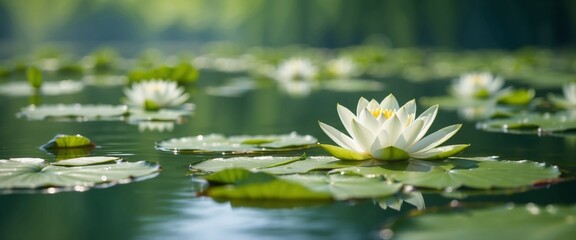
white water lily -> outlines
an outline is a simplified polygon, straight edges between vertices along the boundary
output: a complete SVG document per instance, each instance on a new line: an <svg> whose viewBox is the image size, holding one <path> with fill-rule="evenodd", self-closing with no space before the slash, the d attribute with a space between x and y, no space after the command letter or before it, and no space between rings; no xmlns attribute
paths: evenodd
<svg viewBox="0 0 576 240"><path fill-rule="evenodd" d="M576 108L576 82L572 82L566 84L562 86L563 97L553 94L549 94L549 98L552 102L554 104L559 107L565 108L569 108L571 109Z"/></svg>
<svg viewBox="0 0 576 240"><path fill-rule="evenodd" d="M287 60L286 60L279 65L273 77L277 80L281 89L288 93L292 95L297 95L302 96L307 95L311 92L312 88L318 85L314 78L318 75L318 70L316 66L314 66L310 60L303 58L292 58Z"/></svg>
<svg viewBox="0 0 576 240"><path fill-rule="evenodd" d="M572 82L572 83L565 84L562 89L563 91L564 96L569 103L573 106L576 106L576 82Z"/></svg>
<svg viewBox="0 0 576 240"><path fill-rule="evenodd" d="M427 136L424 136L430 127L436 116L438 109L438 105L432 106L417 117L415 100L409 101L400 107L395 97L391 93L379 103L374 98L370 101L360 97L355 114L341 105L337 105L337 110L341 121L350 136L349 136L326 124L319 122L321 128L338 146L324 144L320 145L335 157L345 160L361 160L374 159L387 161L392 160L406 160L410 158L433 160L434 159L443 159L454 155L462 151L470 145L466 144L452 145L437 147L450 138L460 129L461 125L457 124L443 128Z"/></svg>
<svg viewBox="0 0 576 240"><path fill-rule="evenodd" d="M351 58L347 57L340 57L335 59L331 60L326 63L326 69L329 75L334 78L337 79L343 79L352 77L356 76L359 72L358 66L357 65Z"/></svg>
<svg viewBox="0 0 576 240"><path fill-rule="evenodd" d="M493 76L491 73L483 72L485 73L470 73L464 74L454 81L450 89L453 95L462 98L486 98L495 95L503 86L504 82L501 78Z"/></svg>
<svg viewBox="0 0 576 240"><path fill-rule="evenodd" d="M162 108L177 106L183 104L189 97L188 93L184 93L184 88L178 86L176 82L163 80L157 80L153 79L133 84L131 88L123 89L129 105L145 109L146 110L158 110Z"/></svg>

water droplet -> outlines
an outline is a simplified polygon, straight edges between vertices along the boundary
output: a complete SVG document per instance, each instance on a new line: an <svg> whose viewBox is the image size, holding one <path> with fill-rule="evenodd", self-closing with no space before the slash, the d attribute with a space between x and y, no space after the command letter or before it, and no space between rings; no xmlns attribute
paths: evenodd
<svg viewBox="0 0 576 240"><path fill-rule="evenodd" d="M103 175L100 177L101 181L107 181L108 180L107 176Z"/></svg>
<svg viewBox="0 0 576 240"><path fill-rule="evenodd" d="M47 189L46 188L46 192L49 194L53 194L56 193L56 188L52 187L51 187Z"/></svg>
<svg viewBox="0 0 576 240"><path fill-rule="evenodd" d="M449 205L451 205L449 206L453 208L460 207L461 207L461 205L459 201L457 200L452 200Z"/></svg>

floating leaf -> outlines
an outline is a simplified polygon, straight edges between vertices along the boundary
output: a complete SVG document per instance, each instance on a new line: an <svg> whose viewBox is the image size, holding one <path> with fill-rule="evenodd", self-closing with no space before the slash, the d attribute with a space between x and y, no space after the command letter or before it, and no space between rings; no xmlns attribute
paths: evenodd
<svg viewBox="0 0 576 240"><path fill-rule="evenodd" d="M43 82L40 88L40 93L43 95L58 95L75 93L79 92L84 88L84 84L82 82L69 80L61 80L63 81L51 82ZM11 82L0 85L0 94L12 96L32 96L36 94L36 90L29 83L22 81L17 82Z"/></svg>
<svg viewBox="0 0 576 240"><path fill-rule="evenodd" d="M250 136L246 135L225 137L224 135L216 134L202 135L170 139L156 143L156 148L160 150L178 152L203 153L216 153L245 154L258 152L275 151L281 151L308 148L315 146L318 139L308 135L300 135L293 133L281 135L260 135Z"/></svg>
<svg viewBox="0 0 576 240"><path fill-rule="evenodd" d="M491 158L452 158L442 161L431 161L411 160L403 162L389 163L381 166L369 167L352 167L333 170L336 172L345 173L359 174L366 177L376 177L380 176L409 185L439 189L449 188L454 189L464 186L472 188L484 189L495 188L510 188L530 186L536 182L547 179L553 179L559 177L560 173L559 169L555 166L548 166L545 164L525 160L519 161L515 161L495 160Z"/></svg>
<svg viewBox="0 0 576 240"><path fill-rule="evenodd" d="M70 148L93 148L95 145L91 140L83 136L78 134L76 135L70 135L58 134L52 139L47 143L41 146L42 149L47 149Z"/></svg>
<svg viewBox="0 0 576 240"><path fill-rule="evenodd" d="M129 111L129 116L128 121L130 122L155 121L180 121L183 117L191 114L195 107L195 104L185 104L182 108L176 109L161 109L157 111L146 111L142 109L130 108Z"/></svg>
<svg viewBox="0 0 576 240"><path fill-rule="evenodd" d="M302 156L296 157L268 156L259 156L257 157L244 157L222 158L216 158L207 160L190 166L193 171L215 172L223 170L227 168L243 168L252 171L266 172L272 174L283 174L306 173L315 170L329 170L337 168L341 168L363 164L361 161L343 161L331 156L316 156L307 158Z"/></svg>
<svg viewBox="0 0 576 240"><path fill-rule="evenodd" d="M117 157L112 157L100 156L102 157L96 156L92 156L94 157L82 157L70 159L63 160L53 163L52 164L52 165L61 166L83 166L107 163L119 160Z"/></svg>
<svg viewBox="0 0 576 240"><path fill-rule="evenodd" d="M485 130L503 132L511 132L526 133L541 134L547 132L558 132L572 130L576 130L576 112L566 111L564 112L559 112L554 114L546 113L542 114L534 113L519 115L509 118L486 121L478 125L478 127Z"/></svg>
<svg viewBox="0 0 576 240"><path fill-rule="evenodd" d="M527 104L534 98L535 94L535 90L531 89L513 89L506 91L499 96L497 101L499 104L514 105L525 105Z"/></svg>
<svg viewBox="0 0 576 240"><path fill-rule="evenodd" d="M104 157L84 157L86 158L64 160L58 163L48 163L42 159L32 158L13 158L5 160L0 160L0 190L5 190L9 192L13 190L32 189L40 190L48 188L72 188L76 190L82 190L102 184L126 183L136 178L150 176L160 170L160 165L143 161L135 162L122 162L111 164L96 164L111 161L118 160L118 158Z"/></svg>
<svg viewBox="0 0 576 240"><path fill-rule="evenodd" d="M106 119L124 116L128 111L128 107L124 105L112 106L114 105L92 105L70 104L59 104L55 105L40 105L42 106L31 105L21 109L18 115L25 117L31 120L43 120L49 118L57 118L62 119L69 118L83 121L88 120Z"/></svg>
<svg viewBox="0 0 576 240"><path fill-rule="evenodd" d="M297 200L333 198L339 200L357 198L384 197L396 193L402 185L390 183L374 178L366 178L357 176L325 175L290 175L279 177L270 174L259 172L250 172L249 170L238 168L231 168L206 176L207 180L215 182L233 184L219 187L212 187L208 189L208 195L218 198L249 199L272 199Z"/></svg>
<svg viewBox="0 0 576 240"><path fill-rule="evenodd" d="M248 199L283 199L287 200L292 199L331 199L330 193L313 191L298 183L293 182L280 179L272 175L264 173L253 173L243 169L234 168L225 170L216 173L212 176L208 176L208 179L219 180L218 182L223 182L233 181L234 186L227 185L220 187L213 187L208 189L208 195L217 198Z"/></svg>
<svg viewBox="0 0 576 240"><path fill-rule="evenodd" d="M42 74L41 70L36 67L32 66L27 68L27 78L28 82L32 88L37 89L39 89L42 85Z"/></svg>
<svg viewBox="0 0 576 240"><path fill-rule="evenodd" d="M472 240L495 239L524 239L528 240L551 239L572 239L576 234L576 221L576 206L561 206L549 205L544 207L529 203L523 206L508 205L483 209L467 210L449 213L427 214L403 219L393 224L386 232L393 233L394 239L433 239L468 239Z"/></svg>

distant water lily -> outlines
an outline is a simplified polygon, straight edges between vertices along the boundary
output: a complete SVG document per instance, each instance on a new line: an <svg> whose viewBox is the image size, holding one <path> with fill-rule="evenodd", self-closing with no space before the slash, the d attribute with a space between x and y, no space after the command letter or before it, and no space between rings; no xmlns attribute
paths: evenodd
<svg viewBox="0 0 576 240"><path fill-rule="evenodd" d="M331 60L326 63L326 70L331 77L337 79L342 79L349 78L355 76L359 73L358 65L349 57L341 57Z"/></svg>
<svg viewBox="0 0 576 240"><path fill-rule="evenodd" d="M562 88L563 96L564 97L553 94L550 94L549 97L553 104L559 107L572 109L576 107L576 82L566 83Z"/></svg>
<svg viewBox="0 0 576 240"><path fill-rule="evenodd" d="M177 106L184 103L189 97L189 95L185 93L183 88L178 86L176 82L163 80L149 80L133 84L131 88L124 89L124 92L130 105L153 111L163 108Z"/></svg>
<svg viewBox="0 0 576 240"><path fill-rule="evenodd" d="M361 160L374 159L386 161L405 160L411 158L432 160L437 159L443 159L454 155L462 151L470 145L466 144L437 147L454 135L461 128L460 124L452 125L439 130L425 137L424 136L430 127L436 116L438 109L438 105L432 106L417 117L415 100L409 101L400 107L395 97L391 93L379 103L374 99L370 101L361 97L357 106L356 115L342 105L337 105L337 110L341 120L349 136L326 124L319 122L321 128L338 146L324 144L320 145L332 155L343 160Z"/></svg>
<svg viewBox="0 0 576 240"><path fill-rule="evenodd" d="M483 72L485 73L470 73L464 74L454 81L452 85L450 90L452 93L454 95L461 98L486 98L495 95L503 86L504 82L501 78L493 76L491 73Z"/></svg>
<svg viewBox="0 0 576 240"><path fill-rule="evenodd" d="M273 77L277 80L281 88L290 94L297 95L306 95L310 93L312 89L316 84L314 80L318 73L318 69L310 60L303 58L292 58L287 60L286 60L279 65Z"/></svg>
<svg viewBox="0 0 576 240"><path fill-rule="evenodd" d="M576 82L572 82L563 86L563 88L562 88L564 96L571 106L576 106Z"/></svg>

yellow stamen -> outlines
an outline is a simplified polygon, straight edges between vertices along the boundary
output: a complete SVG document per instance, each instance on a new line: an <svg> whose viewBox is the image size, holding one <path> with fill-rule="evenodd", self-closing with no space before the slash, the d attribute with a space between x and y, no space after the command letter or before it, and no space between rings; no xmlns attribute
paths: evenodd
<svg viewBox="0 0 576 240"><path fill-rule="evenodd" d="M370 111L372 115L376 118L380 115L382 115L387 119L395 115L396 110L390 109L383 109L378 107L378 108L375 109Z"/></svg>

